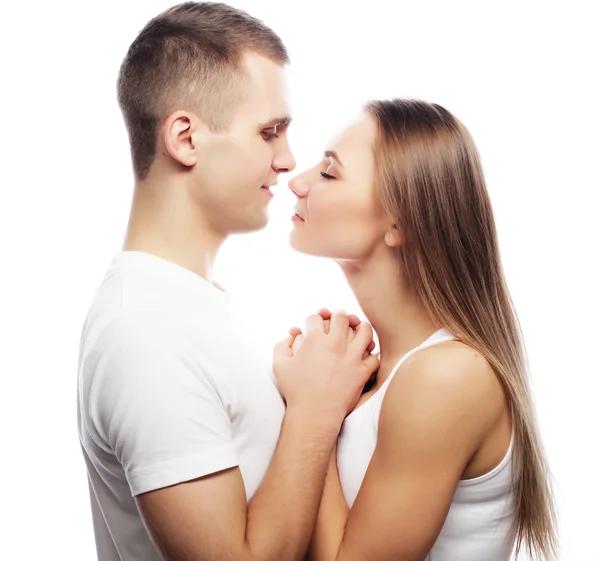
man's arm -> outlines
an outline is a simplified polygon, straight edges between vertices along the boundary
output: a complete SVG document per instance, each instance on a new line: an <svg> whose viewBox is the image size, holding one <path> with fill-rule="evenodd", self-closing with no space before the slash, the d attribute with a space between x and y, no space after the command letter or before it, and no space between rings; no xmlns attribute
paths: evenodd
<svg viewBox="0 0 600 561"><path fill-rule="evenodd" d="M331 321L331 331L325 334L321 316L311 316L308 321L302 348L291 356L292 337L276 348L275 373L288 406L277 448L267 473L251 502L248 506L239 468L228 469L195 480L139 495L136 500L146 524L163 556L170 561L300 561L306 552L316 517L330 454L344 417L356 402L363 386L377 365L377 358L363 355L372 340L372 330L366 324L359 328L352 340L348 337L349 321L347 315L335 314Z"/></svg>
<svg viewBox="0 0 600 561"><path fill-rule="evenodd" d="M330 452L340 427L332 423L326 424L299 410L286 415L278 445L266 476L249 505L247 505L244 486L239 468L229 469L194 481L147 493L137 497L137 503L159 549L167 560L180 561L281 561L302 559L308 545L316 517Z"/></svg>

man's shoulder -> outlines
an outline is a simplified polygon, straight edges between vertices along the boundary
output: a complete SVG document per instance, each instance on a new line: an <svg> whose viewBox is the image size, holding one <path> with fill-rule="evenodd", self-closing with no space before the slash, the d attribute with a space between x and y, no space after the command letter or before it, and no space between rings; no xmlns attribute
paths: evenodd
<svg viewBox="0 0 600 561"><path fill-rule="evenodd" d="M172 376L203 378L215 387L236 387L230 380L237 379L249 370L261 372L270 370L266 355L250 342L247 331L241 327L240 316L244 315L237 300L202 281L195 282L191 274L172 274L168 267L167 274L146 269L113 267L109 270L92 303L83 330L80 347L80 377L89 379L110 376L121 376L126 371L129 383L145 383L142 370L148 367L150 361L159 364Z"/></svg>
<svg viewBox="0 0 600 561"><path fill-rule="evenodd" d="M128 378L132 378L134 372L139 372L151 362L160 363L172 378L179 373L202 375L218 385L230 376L222 374L236 372L244 365L255 365L253 350L245 344L235 324L235 316L229 315L227 309L192 300L185 305L172 305L160 299L153 302L149 300L124 305L117 302L106 302L91 311L84 327L80 347L80 375L96 377L101 372L129 372Z"/></svg>
<svg viewBox="0 0 600 561"><path fill-rule="evenodd" d="M85 320L82 336L82 350L118 340L123 341L164 337L165 343L169 341L171 333L180 334L180 343L195 340L194 344L206 339L207 335L213 334L218 335L220 326L225 323L230 306L226 296L209 291L200 282L198 287L179 282L174 278L159 274L155 275L146 270L126 269L111 267L107 272L92 301Z"/></svg>

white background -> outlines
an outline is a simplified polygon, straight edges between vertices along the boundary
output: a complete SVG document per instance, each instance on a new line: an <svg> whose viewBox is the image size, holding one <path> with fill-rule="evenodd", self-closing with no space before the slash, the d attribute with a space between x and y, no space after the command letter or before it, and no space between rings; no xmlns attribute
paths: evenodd
<svg viewBox="0 0 600 561"><path fill-rule="evenodd" d="M561 521L562 561L600 561L598 363L598 219L600 102L598 16L591 15L594 2L402 2L374 0L354 4L329 0L296 2L241 0L234 2L274 28L288 45L293 62L291 81L295 122L289 131L299 170L316 162L333 132L369 98L411 96L441 103L457 115L471 131L480 150L497 219L503 262L526 338L541 429L556 482ZM161 0L116 2L18 2L0 12L1 32L0 241L2 252L0 283L1 461L2 559L95 559L85 471L76 434L76 372L79 335L88 304L112 256L121 248L132 189L127 139L115 98L115 78L127 47L147 20L171 4ZM294 201L283 179L271 208L272 223L265 231L228 242L218 263L218 280L256 306L256 321L273 341L322 305L359 312L341 274L332 263L295 254L286 244Z"/></svg>

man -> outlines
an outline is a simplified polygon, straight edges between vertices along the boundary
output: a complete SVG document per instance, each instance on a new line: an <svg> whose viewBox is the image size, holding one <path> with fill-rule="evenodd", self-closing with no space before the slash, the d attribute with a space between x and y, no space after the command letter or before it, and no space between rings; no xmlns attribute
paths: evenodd
<svg viewBox="0 0 600 561"><path fill-rule="evenodd" d="M171 8L149 22L133 42L123 62L118 79L118 98L129 134L135 179L134 197L123 251L115 257L88 313L81 340L79 371L79 434L88 471L98 557L102 561L202 560L285 561L304 557L315 520L329 456L343 420L378 361L364 352L371 343L372 330L343 314L332 315L329 333L319 315L308 318L301 349L291 349L293 334L276 347L278 375L287 410L275 386L270 365L263 363L248 339L229 297L213 281L212 267L220 245L230 234L257 230L267 223L267 207L279 175L296 167L285 135L290 119L285 86L286 49L279 38L261 22L224 4L186 3Z"/></svg>

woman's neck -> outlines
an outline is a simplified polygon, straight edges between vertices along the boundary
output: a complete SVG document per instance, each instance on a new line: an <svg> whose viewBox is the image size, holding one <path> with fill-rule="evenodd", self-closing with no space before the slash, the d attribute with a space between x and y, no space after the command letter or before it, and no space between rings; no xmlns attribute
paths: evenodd
<svg viewBox="0 0 600 561"><path fill-rule="evenodd" d="M340 262L344 274L363 312L376 333L379 343L381 376L378 376L377 386L383 381L399 358L420 344L441 327L435 323L415 296L408 288L398 267L397 259L391 252L383 250L380 255L375 254L367 262Z"/></svg>

